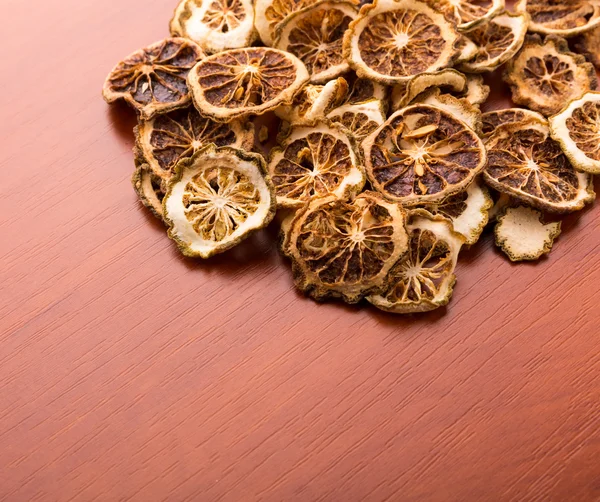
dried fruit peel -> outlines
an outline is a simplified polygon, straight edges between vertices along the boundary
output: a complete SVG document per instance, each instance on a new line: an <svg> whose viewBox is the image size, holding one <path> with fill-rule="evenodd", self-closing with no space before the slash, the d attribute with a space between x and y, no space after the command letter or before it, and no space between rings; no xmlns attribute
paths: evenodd
<svg viewBox="0 0 600 502"><path fill-rule="evenodd" d="M478 74L467 74L467 88L463 96L466 99L473 105L479 105L486 102L490 94L491 90L489 86L485 84L482 76Z"/></svg>
<svg viewBox="0 0 600 502"><path fill-rule="evenodd" d="M134 172L132 178L132 184L140 200L158 219L163 220L163 210L162 203L166 191L164 187L164 180L153 172L149 165L145 164L138 164Z"/></svg>
<svg viewBox="0 0 600 502"><path fill-rule="evenodd" d="M551 135L561 146L565 154L575 168L589 173L600 174L600 92L589 92L579 99L572 102L561 112L549 119Z"/></svg>
<svg viewBox="0 0 600 502"><path fill-rule="evenodd" d="M168 234L176 243L183 254L189 257L207 258L232 248L257 230L266 226L275 216L276 201L272 184L266 173L266 166L262 156L233 148L208 145L188 159L184 159L176 166L174 175L169 182L163 205L164 220L169 227Z"/></svg>
<svg viewBox="0 0 600 502"><path fill-rule="evenodd" d="M526 12L531 16L530 31L545 34L552 34L564 37L571 37L589 31L600 24L600 3L596 0L570 0L566 1L548 0L517 0L515 6L516 12Z"/></svg>
<svg viewBox="0 0 600 502"><path fill-rule="evenodd" d="M554 242L561 232L561 222L555 222L546 224L541 221L542 215L539 211L528 207L519 206L506 208L503 214L499 216L494 230L497 246L514 262L536 260L551 251Z"/></svg>
<svg viewBox="0 0 600 502"><path fill-rule="evenodd" d="M419 96L415 102L431 105L448 112L466 124L479 135L481 135L481 110L464 98L458 98L450 94L442 94L439 88L435 88Z"/></svg>
<svg viewBox="0 0 600 502"><path fill-rule="evenodd" d="M403 314L428 312L447 305L451 299L456 278L454 273L459 253L464 242L464 237L454 231L449 221L442 217L437 217L421 210L410 212L407 227L409 237L408 252L389 273L389 286L383 293L369 296L367 300L379 309L392 313Z"/></svg>
<svg viewBox="0 0 600 502"><path fill-rule="evenodd" d="M394 86L392 93L392 110L396 111L407 106L413 102L418 95L431 88L438 87L451 90L451 91L459 94L467 91L467 77L462 73L453 69L446 69L438 72L421 74L414 77L405 83Z"/></svg>

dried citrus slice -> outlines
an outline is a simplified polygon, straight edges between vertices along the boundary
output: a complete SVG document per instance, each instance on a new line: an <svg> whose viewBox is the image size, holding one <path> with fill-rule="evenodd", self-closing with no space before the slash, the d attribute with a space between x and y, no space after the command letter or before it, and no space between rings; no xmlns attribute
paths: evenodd
<svg viewBox="0 0 600 502"><path fill-rule="evenodd" d="M342 298L349 303L357 303L364 295L381 291L386 285L388 273L392 267L407 251L407 235L405 227L405 213L400 205L386 201L378 194L366 191L350 202L331 197L316 198L300 210L292 222L286 252L292 261L294 278L297 287L314 298L321 300L330 297Z"/></svg>
<svg viewBox="0 0 600 502"><path fill-rule="evenodd" d="M186 109L174 111L168 114L157 116L149 120L140 120L136 132L137 142L144 161L149 164L154 173L165 179L170 177L176 164L182 159L190 156L208 143L213 143L217 146L230 146L248 150L252 149L254 142L254 126L250 123L243 124L240 120L227 123L219 123L201 116L192 106Z"/></svg>
<svg viewBox="0 0 600 502"><path fill-rule="evenodd" d="M387 107L388 93L388 88L384 85L366 78L362 78L350 75L345 77L348 82L349 88L349 92L344 104L358 104L373 100L374 99L380 100Z"/></svg>
<svg viewBox="0 0 600 502"><path fill-rule="evenodd" d="M590 61L597 69L600 68L600 26L584 33L570 42L575 52L584 55L588 61Z"/></svg>
<svg viewBox="0 0 600 502"><path fill-rule="evenodd" d="M204 58L204 54L200 47L192 41L181 38L169 38L151 45L132 54L115 66L106 79L103 89L104 99L109 103L122 99L137 110L143 118L150 118L157 114L188 106L191 100L186 80L189 72L200 59Z"/></svg>
<svg viewBox="0 0 600 502"><path fill-rule="evenodd" d="M530 31L546 34L553 34L565 37L570 37L592 29L600 23L600 2L596 0L517 0L516 7L517 12L527 12L531 17Z"/></svg>
<svg viewBox="0 0 600 502"><path fill-rule="evenodd" d="M450 94L442 94L439 88L433 88L418 96L415 102L431 105L446 111L466 124L480 135L481 129L481 110L464 98L458 98Z"/></svg>
<svg viewBox="0 0 600 502"><path fill-rule="evenodd" d="M497 221L498 217L503 214L505 209L513 204L511 197L507 194L496 191L497 190L490 189L492 198L494 203L488 214L489 219L489 223L493 223Z"/></svg>
<svg viewBox="0 0 600 502"><path fill-rule="evenodd" d="M478 49L477 45L470 40L469 38L461 34L456 43L456 47L460 50L459 55L455 59L455 65L469 61L477 55Z"/></svg>
<svg viewBox="0 0 600 502"><path fill-rule="evenodd" d="M577 169L596 174L600 174L600 92L591 92L586 94L581 98L572 102L560 113L550 118L551 135L561 146L569 160Z"/></svg>
<svg viewBox="0 0 600 502"><path fill-rule="evenodd" d="M409 214L407 228L409 237L408 252L390 272L388 288L381 294L368 296L367 300L376 307L385 311L401 314L427 312L447 305L451 298L456 280L455 271L459 253L464 242L464 238L453 230L452 226L444 217L436 217L424 211L416 210Z"/></svg>
<svg viewBox="0 0 600 502"><path fill-rule="evenodd" d="M433 87L437 87L457 93L464 93L467 87L467 78L464 74L453 69L446 69L441 71L432 73L425 73L417 75L407 82L394 86L392 93L392 108L394 111L405 107L412 103L418 95Z"/></svg>
<svg viewBox="0 0 600 502"><path fill-rule="evenodd" d="M274 185L279 207L299 207L312 198L332 195L343 199L358 194L366 182L364 170L360 164L354 142L339 128L329 123L321 122L313 125L292 127L287 137L281 141L280 146L272 149L268 166L268 170Z"/></svg>
<svg viewBox="0 0 600 502"><path fill-rule="evenodd" d="M254 29L254 10L251 0L181 0L175 12L171 25L172 34L190 39L196 42L206 51L210 53L218 52L228 49L246 47L252 44L256 37L256 33Z"/></svg>
<svg viewBox="0 0 600 502"><path fill-rule="evenodd" d="M339 106L345 101L348 94L348 85L345 79L341 77L331 81L324 85L316 85L308 84L298 93L291 104L281 105L275 109L275 114L281 119L293 124L297 123L310 122L324 118L330 111Z"/></svg>
<svg viewBox="0 0 600 502"><path fill-rule="evenodd" d="M153 172L149 165L145 164L139 164L136 168L132 177L132 184L141 202L158 218L162 220L163 214L162 202L164 198L166 191L164 180Z"/></svg>
<svg viewBox="0 0 600 502"><path fill-rule="evenodd" d="M551 250L554 242L561 232L561 222L546 223L542 222L542 214L538 211L529 207L519 206L517 207L508 207L498 218L498 222L495 227L496 245L514 262L539 259L543 255L548 254Z"/></svg>
<svg viewBox="0 0 600 502"><path fill-rule="evenodd" d="M347 104L336 108L326 116L327 118L334 123L342 127L353 137L360 143L367 136L384 123L386 119L382 102L374 98L373 100L358 104Z"/></svg>
<svg viewBox="0 0 600 502"><path fill-rule="evenodd" d="M344 59L342 53L342 40L349 23L356 18L358 10L353 3L329 0L322 0L309 7L288 16L278 27L273 47L292 53L300 59L306 66L311 76L311 83L320 84L337 77L349 69L348 63Z"/></svg>
<svg viewBox="0 0 600 502"><path fill-rule="evenodd" d="M512 98L515 103L527 106L546 115L551 115L559 112L565 104L579 97L588 91L596 89L598 84L596 74L593 65L585 61L583 56L570 52L566 40L549 34L543 42L539 35L526 36L525 42L521 50L514 59L507 63L504 79L510 86L512 91Z"/></svg>
<svg viewBox="0 0 600 502"><path fill-rule="evenodd" d="M475 43L478 48L476 55L470 61L462 63L461 68L465 71L473 73L493 71L511 59L522 47L526 35L529 20L527 14L514 14L506 12L495 17L488 22L465 33L467 37Z"/></svg>
<svg viewBox="0 0 600 502"><path fill-rule="evenodd" d="M275 36L276 30L281 22L286 18L293 13L301 10L315 3L318 0L255 0L255 27L263 43L268 46L272 45Z"/></svg>
<svg viewBox="0 0 600 502"><path fill-rule="evenodd" d="M505 0L427 0L425 1L444 14L446 18L458 25L458 29L462 31L470 29L486 22L505 8Z"/></svg>
<svg viewBox="0 0 600 502"><path fill-rule="evenodd" d="M230 249L258 229L265 227L274 218L276 203L273 188L269 178L265 175L266 167L262 156L229 147L216 147L211 144L200 150L190 158L182 160L176 167L174 175L168 183L168 189L163 202L164 218L169 227L169 237L175 241L183 254L190 257L207 258Z"/></svg>
<svg viewBox="0 0 600 502"><path fill-rule="evenodd" d="M260 115L282 104L291 102L296 94L309 79L309 75L303 63L293 55L276 49L261 47L255 47L221 52L207 57L193 68L188 77L188 82L196 108L205 116L221 121L226 121L253 114Z"/></svg>
<svg viewBox="0 0 600 502"><path fill-rule="evenodd" d="M422 208L433 215L440 215L446 217L452 222L454 230L462 235L465 239L465 244L472 245L476 243L488 222L489 216L489 211L494 205L493 201L486 186L477 179L468 188L457 194L448 197L437 204L431 204L423 206Z"/></svg>
<svg viewBox="0 0 600 502"><path fill-rule="evenodd" d="M531 122L524 125L520 124L502 126L485 141L488 152L488 164L484 173L485 180L488 185L521 201L544 210L561 213L580 210L595 198L590 174L575 171L559 144L550 137L549 128L546 124Z"/></svg>
<svg viewBox="0 0 600 502"><path fill-rule="evenodd" d="M389 198L409 206L439 201L450 195L466 188L484 167L486 162L486 151L481 139L469 126L446 111L430 105L418 104L400 110L392 115L384 124L365 139L363 143L368 178L374 188Z"/></svg>
<svg viewBox="0 0 600 502"><path fill-rule="evenodd" d="M487 137L494 133L500 126L514 124L524 126L531 122L543 124L548 124L547 119L542 115L536 112L527 109L517 108L510 108L508 109L503 109L490 111L482 114L482 132L484 137Z"/></svg>
<svg viewBox="0 0 600 502"><path fill-rule="evenodd" d="M454 27L444 16L423 3L413 0L378 0L372 5L363 6L358 18L352 22L344 38L344 56L360 77L367 77L383 83L396 84L408 80L415 75L426 72L433 72L451 66L460 52L455 45L459 36Z"/></svg>
<svg viewBox="0 0 600 502"><path fill-rule="evenodd" d="M467 74L467 87L463 97L469 101L472 105L479 105L486 102L490 93L490 87L484 84L484 81L482 76L478 74Z"/></svg>

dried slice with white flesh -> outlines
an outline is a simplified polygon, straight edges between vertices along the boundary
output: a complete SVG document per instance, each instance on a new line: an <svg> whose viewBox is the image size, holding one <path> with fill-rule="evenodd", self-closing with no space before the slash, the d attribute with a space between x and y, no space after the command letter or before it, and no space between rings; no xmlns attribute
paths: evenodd
<svg viewBox="0 0 600 502"><path fill-rule="evenodd" d="M507 109L503 109L490 111L482 114L482 132L484 137L487 137L494 133L500 126L512 124L520 125L524 126L529 123L538 123L544 125L548 124L547 119L542 115L537 112L522 108L511 108Z"/></svg>
<svg viewBox="0 0 600 502"><path fill-rule="evenodd" d="M566 40L549 34L543 42L539 35L531 35L526 37L523 47L515 58L507 63L504 78L511 88L513 101L517 104L526 106L547 116L557 113L569 102L589 91L597 89L598 83L596 73L592 64L586 61L583 56L570 52Z"/></svg>
<svg viewBox="0 0 600 502"><path fill-rule="evenodd" d="M386 119L382 102L376 99L358 104L347 104L336 108L326 116L330 121L342 127L359 143L367 136L384 123Z"/></svg>
<svg viewBox="0 0 600 502"><path fill-rule="evenodd" d="M467 62L474 58L477 54L478 50L478 46L474 43L467 37L461 34L457 42L457 47L460 51L459 55L455 58L455 65Z"/></svg>
<svg viewBox="0 0 600 502"><path fill-rule="evenodd" d="M487 184L499 191L505 193L522 202L550 212L565 213L580 210L595 198L591 175L576 171L571 164L558 143L551 138L548 125L534 122L524 124L503 125L485 140L488 153L488 164L484 172L484 178Z"/></svg>
<svg viewBox="0 0 600 502"><path fill-rule="evenodd" d="M221 52L207 57L193 68L188 77L188 84L196 107L201 114L216 121L229 121L233 119L250 115L260 115L282 104L291 103L295 96L309 79L309 74L303 63L292 54L272 48L256 47L252 48L238 49Z"/></svg>
<svg viewBox="0 0 600 502"><path fill-rule="evenodd" d="M227 123L219 123L201 116L194 107L190 107L182 110L177 110L167 114L157 116L149 120L140 120L135 130L136 140L143 162L148 163L154 173L164 179L170 179L176 164L184 158L192 156L196 151L210 143L220 146L231 146L250 151L254 143L254 127L252 123L245 124L240 121L234 121Z"/></svg>
<svg viewBox="0 0 600 502"><path fill-rule="evenodd" d="M483 77L479 74L467 74L467 88L465 92L462 96L474 105L479 105L486 102L490 94L490 87L484 83Z"/></svg>
<svg viewBox="0 0 600 502"><path fill-rule="evenodd" d="M464 74L453 69L447 69L433 73L424 73L416 76L404 83L394 86L392 93L392 110L396 111L409 105L420 94L431 88L436 87L442 88L459 94L465 92L467 88L467 78Z"/></svg>
<svg viewBox="0 0 600 502"><path fill-rule="evenodd" d="M356 18L358 11L354 3L330 0L320 0L313 5L286 17L278 27L273 47L292 53L304 63L311 76L310 82L314 84L324 83L331 79L339 76L350 69L342 54L342 40L350 22Z"/></svg>
<svg viewBox="0 0 600 502"><path fill-rule="evenodd" d="M488 189L483 183L477 179L465 190L457 194L450 196L437 204L431 204L423 206L422 208L433 215L440 215L447 218L452 222L454 230L464 237L466 245L473 245L478 241L489 219L489 212L492 208L494 204Z"/></svg>
<svg viewBox="0 0 600 502"><path fill-rule="evenodd" d="M381 294L368 296L367 300L376 307L387 312L402 314L428 312L447 305L451 298L456 280L455 271L459 253L464 243L464 237L454 231L449 221L442 217L436 217L419 209L409 213L407 228L409 237L408 252L389 273L389 287Z"/></svg>
<svg viewBox="0 0 600 502"><path fill-rule="evenodd" d="M572 102L560 113L550 118L550 128L552 137L560 144L565 154L576 169L595 174L600 174L600 92L589 92L579 99Z"/></svg>
<svg viewBox="0 0 600 502"><path fill-rule="evenodd" d="M197 43L208 53L216 53L224 50L248 47L253 43L257 36L254 26L254 8L251 0L181 0L179 5L171 22L172 34L193 40Z"/></svg>
<svg viewBox="0 0 600 502"><path fill-rule="evenodd" d="M162 202L164 198L166 191L164 179L154 173L148 164L139 164L136 168L132 177L132 184L140 200L157 218L162 220L163 214Z"/></svg>
<svg viewBox="0 0 600 502"><path fill-rule="evenodd" d="M360 77L366 77L386 84L397 84L409 80L415 75L426 72L434 72L451 66L460 53L455 45L459 36L453 24L447 21L443 15L421 2L414 0L378 0L372 5L367 5L362 8L358 18L352 22L344 37L344 56Z"/></svg>
<svg viewBox="0 0 600 502"><path fill-rule="evenodd" d="M405 225L405 213L401 205L387 201L379 194L365 191L350 202L331 197L313 199L309 204L299 210L291 225L286 251L292 261L295 284L303 292L318 300L338 297L349 303L357 303L363 296L382 291L386 286L388 273L394 264L406 253L408 240Z"/></svg>
<svg viewBox="0 0 600 502"><path fill-rule="evenodd" d="M495 190L491 189L491 195L494 202L488 213L489 223L495 223L500 215L503 214L505 209L510 206L514 205L510 196L504 193L499 192Z"/></svg>
<svg viewBox="0 0 600 502"><path fill-rule="evenodd" d="M534 209L523 206L505 208L504 213L500 215L494 231L497 245L513 262L538 260L542 255L548 254L551 250L554 242L561 232L561 222L546 223L542 222L542 213Z"/></svg>
<svg viewBox="0 0 600 502"><path fill-rule="evenodd" d="M168 236L175 241L183 254L189 257L207 258L232 248L255 231L266 226L274 217L276 205L275 194L262 156L233 148L208 145L189 158L183 160L176 166L174 175L168 183L168 189L163 202L164 218L169 227Z"/></svg>
<svg viewBox="0 0 600 502"><path fill-rule="evenodd" d="M366 180L364 170L360 163L355 144L342 129L327 122L320 122L305 126L293 126L286 138L282 140L279 146L272 149L268 166L268 170L275 188L278 207L300 207L314 197L334 196L340 199L347 199L361 192Z"/></svg>
<svg viewBox="0 0 600 502"><path fill-rule="evenodd" d="M448 196L465 189L482 170L487 162L486 149L477 134L465 123L446 111L431 105L418 104L402 109L395 113L379 128L363 141L363 147L368 178L374 188L390 199L409 206L441 201Z"/></svg>
<svg viewBox="0 0 600 502"><path fill-rule="evenodd" d="M469 31L464 34L478 47L476 54L470 61L462 63L461 68L465 71L473 73L487 72L495 70L512 58L521 48L525 39L529 20L527 14L514 14L507 12L494 18L488 22Z"/></svg>
<svg viewBox="0 0 600 502"><path fill-rule="evenodd" d="M504 9L505 5L505 0L424 0L437 10L444 14L448 20L457 24L460 31L465 31L482 24L486 23Z"/></svg>
<svg viewBox="0 0 600 502"><path fill-rule="evenodd" d="M530 31L545 34L552 34L564 37L571 37L589 31L600 24L600 2L596 0L516 0L516 12L526 12L531 16Z"/></svg>

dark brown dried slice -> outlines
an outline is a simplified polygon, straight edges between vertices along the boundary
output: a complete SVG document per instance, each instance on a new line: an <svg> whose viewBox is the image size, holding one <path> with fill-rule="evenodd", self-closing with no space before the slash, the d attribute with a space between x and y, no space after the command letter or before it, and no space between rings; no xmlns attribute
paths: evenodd
<svg viewBox="0 0 600 502"><path fill-rule="evenodd" d="M143 118L151 118L155 115L188 106L191 100L186 79L190 71L198 61L204 58L204 54L200 47L192 41L181 38L170 38L153 44L130 55L113 69L105 81L103 95L106 101L110 103L122 99L137 110Z"/></svg>
<svg viewBox="0 0 600 502"><path fill-rule="evenodd" d="M501 126L510 124L525 125L532 122L536 123L547 124L547 119L542 115L536 112L527 109L517 108L511 108L507 109L503 109L490 111L482 114L482 132L485 138L493 133Z"/></svg>
<svg viewBox="0 0 600 502"><path fill-rule="evenodd" d="M468 30L486 22L505 8L505 0L424 0L430 5L444 14L447 19L457 24L459 30Z"/></svg>
<svg viewBox="0 0 600 502"><path fill-rule="evenodd" d="M372 99L371 101L355 104L346 104L336 108L326 116L327 118L334 123L344 128L360 144L362 140L385 122L385 116L383 104L380 100Z"/></svg>
<svg viewBox="0 0 600 502"><path fill-rule="evenodd" d="M455 46L459 36L454 26L440 14L425 4L415 0L379 0L374 4L363 7L357 19L352 22L344 38L344 56L360 77L366 77L383 83L396 84L406 81L420 73L437 71L451 66L461 51Z"/></svg>
<svg viewBox="0 0 600 502"><path fill-rule="evenodd" d="M380 100L385 107L387 107L388 93L388 88L384 85L369 79L357 77L354 73L350 75L346 75L345 78L349 86L349 91L346 99L343 104L348 104L352 105L364 103L375 99Z"/></svg>
<svg viewBox="0 0 600 502"><path fill-rule="evenodd" d="M388 272L407 250L407 235L405 227L405 212L399 204L387 202L378 193L366 192L349 202L332 197L314 199L298 212L291 224L285 252L292 260L295 283L298 288L315 299L321 300L331 297L343 298L347 303L356 303L365 295L382 291L386 286Z"/></svg>
<svg viewBox="0 0 600 502"><path fill-rule="evenodd" d="M416 210L409 213L407 228L409 237L408 252L391 271L389 275L389 286L382 294L368 296L367 300L381 310L399 314L420 313L434 310L448 304L451 298L456 280L455 271L459 253L464 243L464 237L454 231L449 221L442 217L437 217L421 210Z"/></svg>
<svg viewBox="0 0 600 502"><path fill-rule="evenodd" d="M147 162L155 174L165 179L169 179L176 164L182 159L190 157L197 151L211 142L217 146L230 146L248 150L252 149L254 142L254 128L252 123L245 124L240 121L234 121L227 123L220 123L201 116L192 106L186 109L179 110L147 120L140 120L136 132L137 143L144 162Z"/></svg>
<svg viewBox="0 0 600 502"><path fill-rule="evenodd" d="M138 164L132 177L132 184L141 202L159 219L163 220L163 209L162 204L166 191L164 179L154 173L148 164Z"/></svg>
<svg viewBox="0 0 600 502"><path fill-rule="evenodd" d="M412 103L418 95L433 87L439 88L460 94L466 91L467 87L467 77L462 73L453 69L446 69L441 71L432 73L425 73L417 75L405 83L394 86L392 93L392 110L396 111Z"/></svg>
<svg viewBox="0 0 600 502"><path fill-rule="evenodd" d="M281 141L280 145L271 151L268 170L274 185L279 207L299 207L314 197L334 196L341 199L346 199L359 193L366 182L364 169L360 164L355 144L344 131L330 123L321 122L308 126L292 127L287 137Z"/></svg>
<svg viewBox="0 0 600 502"><path fill-rule="evenodd" d="M590 61L598 70L600 67L600 26L584 33L580 36L569 42L575 52L584 55L588 61Z"/></svg>
<svg viewBox="0 0 600 502"><path fill-rule="evenodd" d="M419 95L413 104L421 103L431 105L446 111L463 122L479 135L481 135L481 111L478 106L473 105L465 98L458 98L450 94L442 94L439 88L433 88Z"/></svg>
<svg viewBox="0 0 600 502"><path fill-rule="evenodd" d="M308 7L315 3L318 0L255 0L255 27L261 39L265 45L269 46L273 43L276 31L280 23L286 18L293 13Z"/></svg>
<svg viewBox="0 0 600 502"><path fill-rule="evenodd" d="M277 48L291 53L298 57L305 65L311 75L311 83L320 84L337 77L347 71L349 67L342 54L342 39L349 24L357 15L357 8L353 3L338 1L322 0L309 7L294 13L285 18L278 28L273 46Z"/></svg>
<svg viewBox="0 0 600 502"><path fill-rule="evenodd" d="M437 202L467 187L484 167L486 162L486 151L481 139L469 126L450 113L431 105L418 104L402 109L395 113L379 128L363 141L367 174L372 186L388 198L402 203L408 206Z"/></svg>
<svg viewBox="0 0 600 502"><path fill-rule="evenodd" d="M188 38L199 44L203 49L209 53L219 52L223 50L250 46L256 37L256 33L254 29L254 8L251 0L181 0L176 10L170 25L172 35Z"/></svg>
<svg viewBox="0 0 600 502"><path fill-rule="evenodd" d="M562 213L580 210L595 198L591 175L575 170L557 142L550 137L549 128L546 124L532 122L525 124L516 124L500 126L486 141L488 152L488 164L484 172L484 180L493 188L527 204L548 211Z"/></svg>
<svg viewBox="0 0 600 502"><path fill-rule="evenodd" d="M282 104L291 103L297 93L309 79L309 74L303 63L292 54L272 48L257 47L226 51L209 56L194 67L187 78L195 105L201 114L218 121L227 121L252 114L259 115L273 109Z"/></svg>
<svg viewBox="0 0 600 502"><path fill-rule="evenodd" d="M569 102L579 97L590 90L595 90L598 85L597 77L593 65L585 61L583 56L570 52L567 43L564 39L549 34L543 42L539 35L527 36L521 50L515 58L507 63L503 79L510 85L512 92L512 98L515 103L526 106L545 115L551 115L557 113Z"/></svg>
<svg viewBox="0 0 600 502"><path fill-rule="evenodd" d="M552 34L565 37L571 37L590 30L600 23L600 2L596 0L517 0L516 7L517 12L526 12L531 16L530 31L546 34Z"/></svg>

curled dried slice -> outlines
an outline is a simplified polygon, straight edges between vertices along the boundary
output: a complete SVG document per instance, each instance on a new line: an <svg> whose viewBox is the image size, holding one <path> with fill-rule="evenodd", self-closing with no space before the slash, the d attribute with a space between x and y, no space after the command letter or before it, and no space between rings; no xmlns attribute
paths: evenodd
<svg viewBox="0 0 600 502"><path fill-rule="evenodd" d="M592 183L592 177L588 174L575 171L559 144L550 137L548 125L532 122L525 125L519 124L502 126L485 141L488 151L488 164L484 172L484 176L486 183L497 190L525 203L549 211L562 213L580 210L595 198Z"/></svg>
<svg viewBox="0 0 600 502"><path fill-rule="evenodd" d="M527 36L521 50L515 58L507 63L504 79L511 87L513 101L518 104L524 105L545 115L551 115L559 112L565 104L579 97L588 91L596 89L598 84L596 75L593 65L585 61L583 56L570 52L567 43L564 39L550 35L543 41L539 35Z"/></svg>
<svg viewBox="0 0 600 502"><path fill-rule="evenodd" d="M260 115L285 103L290 103L301 88L309 79L309 75L303 63L293 55L276 49L260 47L255 47L221 52L208 57L194 67L188 77L188 82L196 108L205 116L221 121L228 121L236 118L253 114Z"/></svg>
<svg viewBox="0 0 600 502"><path fill-rule="evenodd" d="M512 205L512 201L509 195L490 189L492 197L494 203L488 214L490 224L496 222L499 216L504 213L504 210L508 207Z"/></svg>
<svg viewBox="0 0 600 502"><path fill-rule="evenodd" d="M433 87L437 87L449 90L458 93L463 93L467 88L467 78L464 74L453 69L446 69L441 71L432 73L424 73L416 76L404 83L394 86L392 93L392 109L395 111L405 107L412 103L418 95Z"/></svg>
<svg viewBox="0 0 600 502"><path fill-rule="evenodd" d="M334 196L341 199L349 198L361 191L366 181L364 169L360 166L354 143L345 132L329 123L321 122L313 125L292 127L288 135L280 144L272 150L268 166L268 170L274 185L279 207L298 207L314 197Z"/></svg>
<svg viewBox="0 0 600 502"><path fill-rule="evenodd" d="M276 30L281 22L288 16L295 12L299 11L315 3L316 0L255 0L255 27L263 43L268 46L272 45L275 36Z"/></svg>
<svg viewBox="0 0 600 502"><path fill-rule="evenodd" d="M448 304L451 298L456 280L455 271L459 253L464 242L464 238L453 230L451 225L445 218L433 216L427 212L416 210L409 214L407 228L409 237L408 252L391 271L389 275L389 286L383 293L367 297L368 301L379 309L393 313L404 314L425 312L437 309Z"/></svg>
<svg viewBox="0 0 600 502"><path fill-rule="evenodd" d="M490 210L494 204L492 199L486 186L477 179L465 190L457 194L450 196L437 204L431 204L423 206L423 209L434 215L440 215L447 218L452 222L454 230L464 237L466 245L473 245L478 241L485 227L488 223Z"/></svg>
<svg viewBox="0 0 600 502"><path fill-rule="evenodd" d="M485 103L489 96L490 92L490 87L484 84L484 81L482 76L478 74L467 74L467 87L463 97L469 101L472 105L479 105Z"/></svg>
<svg viewBox="0 0 600 502"><path fill-rule="evenodd" d="M366 77L384 83L395 84L407 81L415 75L426 72L433 72L451 66L460 52L455 45L459 36L452 24L445 20L444 16L425 4L414 0L377 0L375 4L364 6L361 10L358 18L352 22L344 38L344 56L360 77Z"/></svg>
<svg viewBox="0 0 600 502"><path fill-rule="evenodd" d="M470 29L486 22L505 8L505 0L425 0L431 5L446 16L449 20L456 23L461 31Z"/></svg>
<svg viewBox="0 0 600 502"><path fill-rule="evenodd" d="M530 31L546 34L552 34L567 37L574 36L592 29L600 23L600 2L594 0L517 0L516 7L517 12L527 12L531 18Z"/></svg>
<svg viewBox="0 0 600 502"><path fill-rule="evenodd" d="M439 88L434 88L420 95L415 102L431 105L446 111L454 116L466 124L472 129L480 135L481 130L481 110L464 98L458 98L450 94L442 94Z"/></svg>
<svg viewBox="0 0 600 502"><path fill-rule="evenodd" d="M572 45L574 52L584 55L597 69L600 68L600 26L584 33L570 42Z"/></svg>
<svg viewBox="0 0 600 502"><path fill-rule="evenodd" d="M596 92L586 94L581 98L572 102L560 113L550 118L551 135L561 146L565 154L576 169L595 174L600 174L600 93Z"/></svg>
<svg viewBox="0 0 600 502"><path fill-rule="evenodd" d="M323 83L348 71L349 67L342 54L342 40L350 22L357 17L357 9L354 4L347 2L327 0L322 0L309 7L294 13L285 18L277 29L274 47L291 53L298 57L305 65L311 76L311 82L316 84Z"/></svg>
<svg viewBox="0 0 600 502"><path fill-rule="evenodd" d="M272 185L266 173L266 167L262 156L227 147L218 148L211 144L200 150L190 158L182 160L176 167L174 175L168 183L168 189L163 202L164 218L169 227L169 237L175 241L183 254L190 257L208 258L232 248L255 231L266 226L274 218L276 203Z"/></svg>
<svg viewBox="0 0 600 502"><path fill-rule="evenodd" d="M527 109L517 108L510 108L508 109L503 109L490 111L482 114L482 132L484 137L488 137L497 130L500 126L507 125L511 125L526 126L529 122L538 123L543 125L547 125L547 119L542 115L536 112Z"/></svg>
<svg viewBox="0 0 600 502"><path fill-rule="evenodd" d="M198 61L205 57L200 47L192 41L181 38L169 38L151 45L135 52L119 63L108 76L103 87L103 95L105 100L110 103L122 99L137 110L143 118L151 118L155 115L188 106L191 100L186 79L190 71Z"/></svg>
<svg viewBox="0 0 600 502"><path fill-rule="evenodd" d="M409 206L439 201L450 195L466 188L484 167L486 162L486 150L480 138L469 126L448 112L431 105L418 104L407 107L395 113L379 128L363 141L367 174L372 186L388 198Z"/></svg>
<svg viewBox="0 0 600 502"><path fill-rule="evenodd" d="M465 62L460 66L464 71L475 73L493 71L508 61L519 51L523 44L527 32L528 22L528 14L514 14L507 12L494 18L490 21L469 31L465 35L477 45L478 49L471 61Z"/></svg>
<svg viewBox="0 0 600 502"><path fill-rule="evenodd" d="M183 158L190 157L197 151L209 143L213 143L217 146L230 146L248 150L252 149L254 142L254 126L250 123L243 124L240 120L227 123L219 123L201 116L192 106L186 109L179 110L147 120L141 120L136 129L137 143L144 161L148 163L155 174L165 179L170 178L177 163Z"/></svg>
<svg viewBox="0 0 600 502"><path fill-rule="evenodd" d="M185 37L197 42L204 50L210 53L219 52L224 50L249 46L256 39L256 33L254 29L254 10L251 0L181 0L175 12L174 17L171 22L171 30L173 35Z"/></svg>
<svg viewBox="0 0 600 502"><path fill-rule="evenodd" d="M477 56L478 50L478 46L467 37L461 34L457 42L457 48L461 51L455 60L456 65L467 62Z"/></svg>
<svg viewBox="0 0 600 502"><path fill-rule="evenodd" d="M163 209L162 204L166 191L164 180L153 172L149 165L145 164L139 164L136 168L132 177L132 184L141 202L158 218L162 220L163 216Z"/></svg>
<svg viewBox="0 0 600 502"><path fill-rule="evenodd" d="M349 86L349 92L344 104L358 104L373 100L374 99L380 100L387 107L388 93L388 88L384 85L366 78L362 78L354 76L346 76Z"/></svg>
<svg viewBox="0 0 600 502"><path fill-rule="evenodd" d="M542 214L538 211L529 207L519 206L517 207L508 207L498 218L498 222L495 227L496 245L514 262L538 259L551 251L554 241L561 234L561 222L546 223L542 222Z"/></svg>
<svg viewBox="0 0 600 502"><path fill-rule="evenodd" d="M405 213L400 205L386 201L378 194L366 191L349 203L332 197L314 199L299 211L292 222L286 252L292 261L295 284L300 290L319 300L334 297L342 298L349 303L356 303L365 295L381 291L386 285L388 273L392 267L407 251L407 235L405 227Z"/></svg>
<svg viewBox="0 0 600 502"><path fill-rule="evenodd" d="M327 118L334 123L342 127L353 137L360 143L367 136L384 123L386 118L381 100L373 99L373 100L357 104L347 104L336 108L326 116Z"/></svg>

